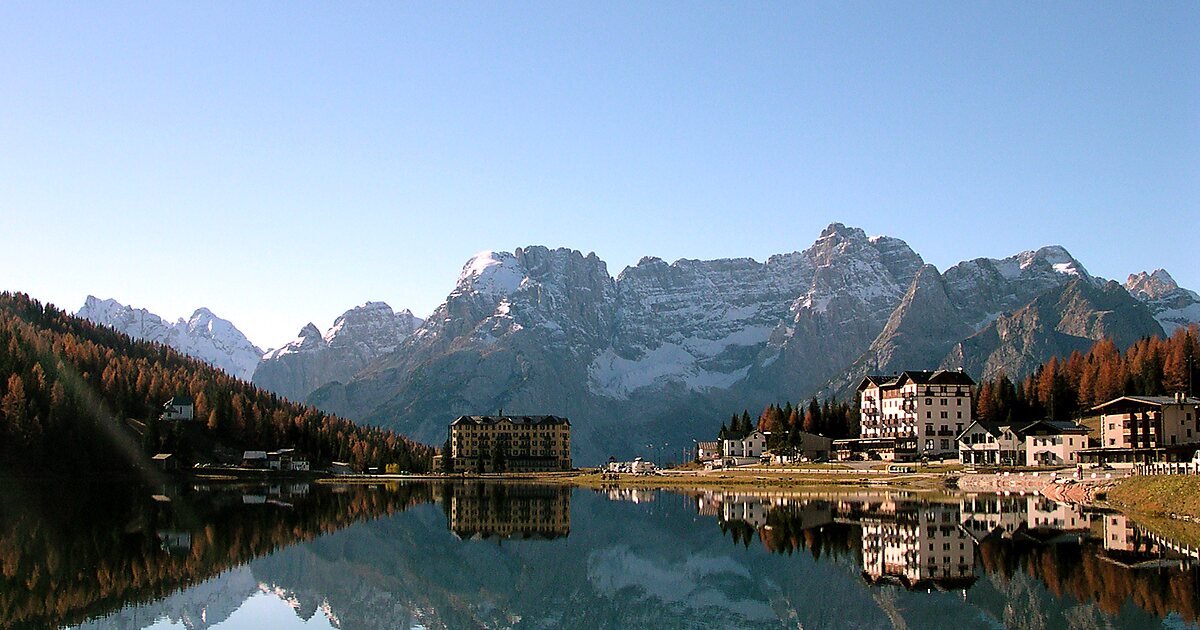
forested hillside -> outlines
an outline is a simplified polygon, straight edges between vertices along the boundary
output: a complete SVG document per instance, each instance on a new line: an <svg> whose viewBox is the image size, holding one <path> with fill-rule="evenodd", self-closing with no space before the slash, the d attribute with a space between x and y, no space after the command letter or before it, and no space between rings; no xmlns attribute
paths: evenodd
<svg viewBox="0 0 1200 630"><path fill-rule="evenodd" d="M1003 373L980 383L975 399L977 419L1003 421L1013 418L1046 418L1064 420L1080 415L1096 405L1123 395L1171 395L1199 384L1200 331L1195 323L1186 328L1178 328L1169 339L1150 337L1139 340L1123 353L1109 340L1098 341L1087 353L1075 352L1064 360L1053 358L1016 384Z"/></svg>
<svg viewBox="0 0 1200 630"><path fill-rule="evenodd" d="M181 441L189 440L235 448L296 448L319 464L343 460L360 467L397 463L406 470L427 470L432 449L387 430L359 426L349 421L278 397L161 344L133 340L124 334L94 324L21 294L0 293L0 472L126 471L144 465L149 453L186 447ZM165 401L176 395L190 396L195 402L196 419L190 430L156 420ZM129 429L128 418L145 424L141 436Z"/></svg>

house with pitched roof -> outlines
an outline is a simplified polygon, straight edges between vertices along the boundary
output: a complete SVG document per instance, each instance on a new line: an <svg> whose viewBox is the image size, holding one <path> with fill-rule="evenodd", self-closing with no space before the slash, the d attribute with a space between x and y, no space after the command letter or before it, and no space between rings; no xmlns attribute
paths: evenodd
<svg viewBox="0 0 1200 630"><path fill-rule="evenodd" d="M1138 463L1172 462L1187 461L1200 445L1200 399L1177 393L1172 396L1123 396L1092 407L1090 424L1099 424L1101 436L1100 447L1085 450L1080 455L1084 462Z"/></svg>
<svg viewBox="0 0 1200 630"><path fill-rule="evenodd" d="M194 402L189 396L181 395L177 395L168 400L163 407L163 412L160 417L163 421L189 421L194 419Z"/></svg>

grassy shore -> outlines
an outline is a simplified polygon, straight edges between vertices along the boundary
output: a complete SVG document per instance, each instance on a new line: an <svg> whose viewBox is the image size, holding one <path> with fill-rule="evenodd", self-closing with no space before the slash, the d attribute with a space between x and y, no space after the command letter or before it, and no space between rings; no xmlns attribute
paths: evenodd
<svg viewBox="0 0 1200 630"><path fill-rule="evenodd" d="M359 483L368 484L409 479L490 480L510 482L547 483L592 488L629 488L686 490L693 489L802 489L891 488L915 491L944 490L947 485L946 469L930 467L913 473L892 474L858 471L835 465L815 465L783 469L775 468L768 470L749 468L712 471L690 469L665 471L661 474L644 475L622 474L614 476L587 469L561 472L490 474L443 477L436 475L376 475L328 478L320 481L327 483Z"/></svg>
<svg viewBox="0 0 1200 630"><path fill-rule="evenodd" d="M1105 498L1107 504L1122 511L1138 516L1158 518L1183 516L1193 519L1200 519L1200 477L1187 475L1155 475L1130 477L1108 492Z"/></svg>

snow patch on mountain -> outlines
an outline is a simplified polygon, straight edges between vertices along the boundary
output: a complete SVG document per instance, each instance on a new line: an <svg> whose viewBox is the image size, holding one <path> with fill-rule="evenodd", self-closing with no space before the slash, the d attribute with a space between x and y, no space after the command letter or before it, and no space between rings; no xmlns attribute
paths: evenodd
<svg viewBox="0 0 1200 630"><path fill-rule="evenodd" d="M457 283L459 290L494 295L508 295L516 291L525 279L525 275L515 255L508 252L483 251L471 258L464 266Z"/></svg>
<svg viewBox="0 0 1200 630"><path fill-rule="evenodd" d="M89 295L77 315L97 324L110 327L134 338L161 343L189 356L206 362L244 380L250 380L263 352L253 344L230 322L215 315L207 308L198 308L189 319L170 323L148 310L124 305L112 299L101 300Z"/></svg>

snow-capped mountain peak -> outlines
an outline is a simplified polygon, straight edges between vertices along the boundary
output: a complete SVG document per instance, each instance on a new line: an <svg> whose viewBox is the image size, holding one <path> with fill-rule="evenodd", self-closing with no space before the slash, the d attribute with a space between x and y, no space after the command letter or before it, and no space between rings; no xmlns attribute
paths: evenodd
<svg viewBox="0 0 1200 630"><path fill-rule="evenodd" d="M301 400L314 389L330 382L347 380L377 357L394 351L406 337L414 332L424 322L407 310L396 312L385 302L368 301L342 313L323 334L311 321L302 329L295 340L263 356L253 378L254 383L294 400Z"/></svg>
<svg viewBox="0 0 1200 630"><path fill-rule="evenodd" d="M1180 288L1171 275L1164 269L1157 269L1150 273L1143 272L1129 275L1125 284L1126 289L1135 297L1144 300L1154 300L1166 297Z"/></svg>
<svg viewBox="0 0 1200 630"><path fill-rule="evenodd" d="M1167 334L1172 334L1176 329L1200 321L1200 295L1193 291L1180 287L1165 269L1157 269L1152 273L1141 272L1129 275L1124 287L1134 297L1146 304Z"/></svg>
<svg viewBox="0 0 1200 630"><path fill-rule="evenodd" d="M513 253L489 251L479 252L465 264L457 282L457 291L496 295L509 295L518 289L525 277L519 262Z"/></svg>
<svg viewBox="0 0 1200 630"><path fill-rule="evenodd" d="M188 320L180 319L172 324L148 310L130 307L111 299L102 300L89 295L77 315L95 323L113 328L134 338L164 343L187 355L207 362L245 380L250 380L263 351L253 344L230 322L215 315L207 308L198 308Z"/></svg>

